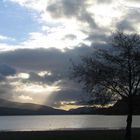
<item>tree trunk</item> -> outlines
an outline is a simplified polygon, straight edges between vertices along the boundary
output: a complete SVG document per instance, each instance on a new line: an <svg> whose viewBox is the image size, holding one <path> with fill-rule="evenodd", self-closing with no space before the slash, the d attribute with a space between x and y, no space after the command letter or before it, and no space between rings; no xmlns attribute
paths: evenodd
<svg viewBox="0 0 140 140"><path fill-rule="evenodd" d="M127 122L126 120L127 124L126 129L125 139L128 140L132 140L132 128L131 130L132 125L132 121L133 109L133 101L132 97L129 97L128 102L128 109Z"/></svg>

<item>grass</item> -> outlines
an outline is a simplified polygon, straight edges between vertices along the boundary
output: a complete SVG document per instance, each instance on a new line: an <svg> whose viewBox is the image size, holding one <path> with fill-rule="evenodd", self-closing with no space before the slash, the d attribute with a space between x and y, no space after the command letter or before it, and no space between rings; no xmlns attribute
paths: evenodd
<svg viewBox="0 0 140 140"><path fill-rule="evenodd" d="M20 132L0 132L0 140L124 140L124 130L83 130L69 131L65 130L67 131L38 131ZM133 132L133 140L140 140L140 129L134 129Z"/></svg>

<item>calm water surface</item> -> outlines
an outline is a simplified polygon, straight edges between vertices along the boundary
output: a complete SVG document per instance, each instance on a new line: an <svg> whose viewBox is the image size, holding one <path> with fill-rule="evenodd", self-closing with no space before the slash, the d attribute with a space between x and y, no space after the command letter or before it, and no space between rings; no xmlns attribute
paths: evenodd
<svg viewBox="0 0 140 140"><path fill-rule="evenodd" d="M115 116L87 115L52 115L48 116L44 115L45 116L0 116L0 131L28 131L47 130L57 130L76 129L116 129L125 128L126 122L126 116ZM140 116L134 116L133 119L133 127L140 128Z"/></svg>

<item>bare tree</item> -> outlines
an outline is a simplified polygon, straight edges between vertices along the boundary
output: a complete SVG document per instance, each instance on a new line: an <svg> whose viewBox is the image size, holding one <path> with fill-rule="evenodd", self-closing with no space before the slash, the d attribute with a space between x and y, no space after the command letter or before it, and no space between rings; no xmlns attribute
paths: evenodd
<svg viewBox="0 0 140 140"><path fill-rule="evenodd" d="M73 64L73 69L72 74L74 79L75 77L78 81L83 83L85 88L91 93L94 94L94 98L98 100L102 98L102 97L106 99L107 97L107 101L111 101L113 99L117 100L118 99L125 99L127 102L128 107L127 120L126 133L125 135L127 140L131 140L131 132L132 118L134 107L133 103L134 97L135 97L139 94L140 82L140 36L137 34L127 34L120 32L116 33L112 35L111 45L110 49L99 49L95 51L93 55L83 57L80 63L78 64Z"/></svg>

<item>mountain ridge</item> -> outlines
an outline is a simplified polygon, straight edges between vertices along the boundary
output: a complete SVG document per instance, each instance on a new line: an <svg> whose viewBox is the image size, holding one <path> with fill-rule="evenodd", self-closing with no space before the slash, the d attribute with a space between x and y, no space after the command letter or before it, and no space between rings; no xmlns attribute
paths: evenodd
<svg viewBox="0 0 140 140"><path fill-rule="evenodd" d="M30 103L24 103L14 102L2 99L0 99L0 115L59 115L64 113L65 115L66 111L58 109L53 108L48 106L36 104Z"/></svg>
<svg viewBox="0 0 140 140"><path fill-rule="evenodd" d="M5 115L80 115L84 114L95 115L126 115L127 113L127 104L125 100L119 100L114 106L107 108L87 107L82 107L75 109L71 109L67 111L65 110L58 109L48 106L36 104L28 103L22 103L9 101L2 99L0 99L0 116ZM137 97L134 105L136 106L133 114L138 115L140 115L140 97Z"/></svg>

